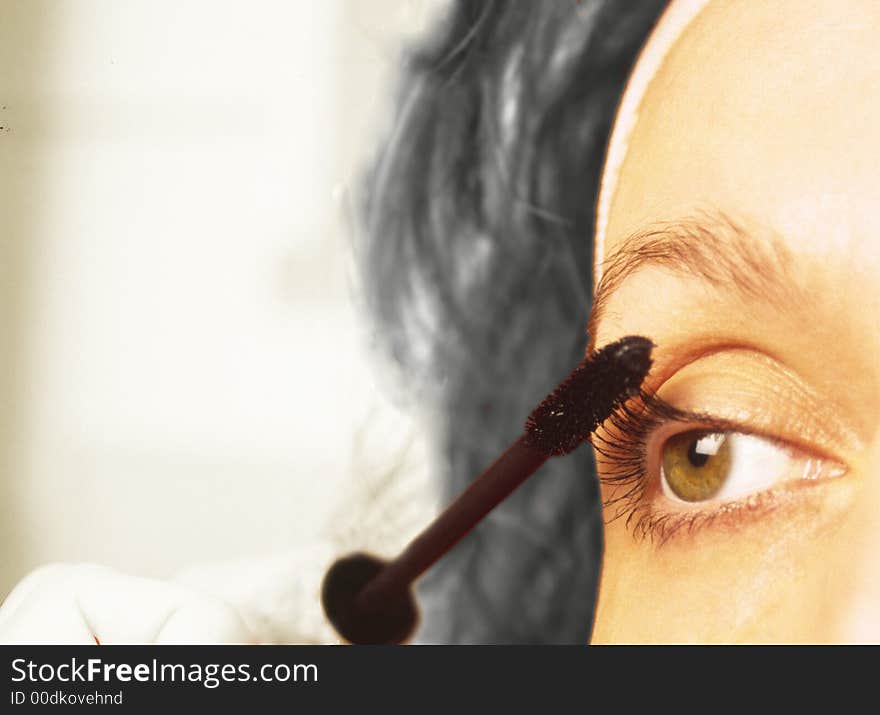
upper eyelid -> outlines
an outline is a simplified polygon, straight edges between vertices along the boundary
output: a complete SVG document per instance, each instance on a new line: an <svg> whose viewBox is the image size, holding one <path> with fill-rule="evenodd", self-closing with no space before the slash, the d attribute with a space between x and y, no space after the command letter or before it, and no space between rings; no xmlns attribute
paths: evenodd
<svg viewBox="0 0 880 715"><path fill-rule="evenodd" d="M731 351L743 351L752 352L780 363L783 361L779 356L759 345L742 339L730 340L721 340L712 335L703 337L690 335L685 345L668 344L658 347L655 362L648 376L645 389L653 395L659 391L667 380L691 364L718 354Z"/></svg>
<svg viewBox="0 0 880 715"><path fill-rule="evenodd" d="M864 442L856 430L839 416L843 411L832 395L818 392L804 376L790 366L783 356L759 344L743 339L722 339L708 334L693 336L685 342L661 345L656 352L656 359L643 390L655 398L667 382L694 363L730 352L745 353L748 359L760 359L770 366L772 379L780 384L786 381L795 386L795 390L806 398L802 408L820 412L823 419L815 421L818 428L810 441L794 431L787 431L779 425L757 428L740 421L728 420L732 429L793 445L803 450L824 458L845 461L844 455L854 453L863 448ZM724 420L707 413L702 415L707 421L721 424Z"/></svg>

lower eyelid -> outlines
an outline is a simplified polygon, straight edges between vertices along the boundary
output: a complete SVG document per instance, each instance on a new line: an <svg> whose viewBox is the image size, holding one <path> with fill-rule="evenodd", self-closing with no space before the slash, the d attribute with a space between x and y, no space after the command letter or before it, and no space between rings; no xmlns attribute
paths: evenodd
<svg viewBox="0 0 880 715"><path fill-rule="evenodd" d="M842 471L835 470L833 477L816 479L795 479L782 482L770 488L755 492L738 499L718 502L712 501L677 505L685 508L657 507L656 496L646 494L644 503L636 506L627 518L627 528L632 532L634 537L660 545L685 537L696 537L700 531L710 527L727 533L740 531L756 521L766 520L780 512L791 514L800 507L810 505L812 512L821 509L826 487L831 485L837 478L846 474L848 470L842 467Z"/></svg>

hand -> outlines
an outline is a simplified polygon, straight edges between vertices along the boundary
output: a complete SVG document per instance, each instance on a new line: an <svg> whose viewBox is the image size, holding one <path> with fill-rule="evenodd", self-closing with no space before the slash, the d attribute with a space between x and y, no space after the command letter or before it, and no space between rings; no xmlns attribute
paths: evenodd
<svg viewBox="0 0 880 715"><path fill-rule="evenodd" d="M130 576L105 567L90 565L55 564L38 568L19 583L0 607L0 644L72 644L253 643L254 638L238 611L221 599L173 582Z"/></svg>

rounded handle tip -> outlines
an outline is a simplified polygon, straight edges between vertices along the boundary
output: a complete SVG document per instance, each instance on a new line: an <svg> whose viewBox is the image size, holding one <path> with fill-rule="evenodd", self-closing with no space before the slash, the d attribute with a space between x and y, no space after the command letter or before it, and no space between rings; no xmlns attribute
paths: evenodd
<svg viewBox="0 0 880 715"><path fill-rule="evenodd" d="M380 572L386 564L381 560L363 553L357 553L342 558L333 563L324 576L321 592L322 605L328 619L340 635L352 644L400 644L412 635L418 622L418 612L412 591L408 590L398 597L385 602L377 610L363 611L357 607L356 599L362 588Z"/></svg>

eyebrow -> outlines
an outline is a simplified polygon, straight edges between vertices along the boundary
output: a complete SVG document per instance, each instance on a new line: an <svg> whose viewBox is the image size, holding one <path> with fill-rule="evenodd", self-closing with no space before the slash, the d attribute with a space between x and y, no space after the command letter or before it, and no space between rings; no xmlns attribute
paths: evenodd
<svg viewBox="0 0 880 715"><path fill-rule="evenodd" d="M735 220L725 213L715 211L702 213L673 221L655 223L630 235L601 265L601 279L596 289L588 325L591 347L609 299L625 280L645 267L661 267L683 276L696 278L716 288L736 293L747 299L761 301L781 308L803 299L804 295L796 286L791 268L793 255L775 232L760 228L746 228L744 223Z"/></svg>

